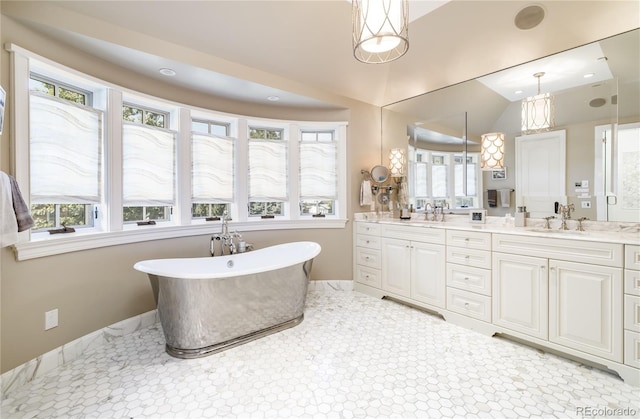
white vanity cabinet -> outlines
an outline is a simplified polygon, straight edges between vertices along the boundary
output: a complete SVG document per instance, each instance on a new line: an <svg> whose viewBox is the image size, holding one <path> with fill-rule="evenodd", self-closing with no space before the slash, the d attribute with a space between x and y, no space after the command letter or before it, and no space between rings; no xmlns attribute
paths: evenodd
<svg viewBox="0 0 640 419"><path fill-rule="evenodd" d="M354 257L355 261L354 276L355 281L367 285L378 288L381 288L381 277L380 273L381 263L381 254L380 225L376 223L357 222L355 226L355 231L354 238L355 248Z"/></svg>
<svg viewBox="0 0 640 419"><path fill-rule="evenodd" d="M493 286L493 323L500 326L542 339L548 340L548 260L543 258L495 252L493 256L492 282Z"/></svg>
<svg viewBox="0 0 640 419"><path fill-rule="evenodd" d="M493 292L494 324L542 339L555 343L570 348L617 362L622 362L622 262L623 244L499 234L493 234L494 261Z"/></svg>
<svg viewBox="0 0 640 419"><path fill-rule="evenodd" d="M463 315L487 322L491 322L491 233L452 229L447 231L446 242L447 263L446 268L446 281L447 309Z"/></svg>
<svg viewBox="0 0 640 419"><path fill-rule="evenodd" d="M640 368L640 246L632 245L625 245L624 297L624 363L632 367Z"/></svg>
<svg viewBox="0 0 640 419"><path fill-rule="evenodd" d="M382 283L382 290L386 291L397 296L404 297L420 302L437 309L445 307L445 231L441 229L396 225L382 225L381 231Z"/></svg>

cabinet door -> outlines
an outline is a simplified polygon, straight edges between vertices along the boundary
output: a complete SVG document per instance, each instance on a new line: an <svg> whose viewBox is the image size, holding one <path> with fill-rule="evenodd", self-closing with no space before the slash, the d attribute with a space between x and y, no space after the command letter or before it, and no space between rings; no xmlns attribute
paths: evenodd
<svg viewBox="0 0 640 419"><path fill-rule="evenodd" d="M549 340L559 344L618 362L622 362L622 307L623 303L622 282L622 269L561 261L551 260L549 278Z"/></svg>
<svg viewBox="0 0 640 419"><path fill-rule="evenodd" d="M382 289L401 296L410 297L410 242L406 240L395 239L391 238L382 238Z"/></svg>
<svg viewBox="0 0 640 419"><path fill-rule="evenodd" d="M426 243L416 242L411 242L411 298L435 306L444 308L446 304L445 271L445 253L444 246Z"/></svg>
<svg viewBox="0 0 640 419"><path fill-rule="evenodd" d="M492 301L493 315L493 323L500 326L546 340L548 336L548 292L547 259L507 254L493 253L492 285L493 291Z"/></svg>

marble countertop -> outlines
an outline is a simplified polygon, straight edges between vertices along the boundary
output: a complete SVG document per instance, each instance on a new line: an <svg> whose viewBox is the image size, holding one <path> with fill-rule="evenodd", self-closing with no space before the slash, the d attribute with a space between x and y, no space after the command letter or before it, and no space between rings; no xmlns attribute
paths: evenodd
<svg viewBox="0 0 640 419"><path fill-rule="evenodd" d="M406 220L393 217L391 213L356 213L354 220L391 224L395 224L429 228L440 228L522 235L551 238L605 242L636 245L640 245L640 224L636 223L593 221L588 220L583 222L584 231L577 231L578 222L574 220L567 220L568 230L560 230L561 220L557 219L550 220L550 229L545 229L545 219L526 218L526 227L515 227L512 220L507 224L504 217L486 217L486 223L471 223L467 215L445 214L445 222L437 221L425 221L423 213L413 213L412 218Z"/></svg>

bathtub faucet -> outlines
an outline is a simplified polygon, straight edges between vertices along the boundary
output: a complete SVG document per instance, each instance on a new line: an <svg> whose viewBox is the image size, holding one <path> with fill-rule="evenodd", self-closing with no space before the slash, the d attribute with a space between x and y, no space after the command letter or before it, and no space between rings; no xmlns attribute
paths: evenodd
<svg viewBox="0 0 640 419"><path fill-rule="evenodd" d="M232 219L226 210L223 214L223 220L222 233L214 235L215 238L222 241L222 255L226 254L225 253L225 248L227 248L229 254L235 254L237 248L234 239L239 241L243 238L237 231L229 232L229 226L228 224Z"/></svg>

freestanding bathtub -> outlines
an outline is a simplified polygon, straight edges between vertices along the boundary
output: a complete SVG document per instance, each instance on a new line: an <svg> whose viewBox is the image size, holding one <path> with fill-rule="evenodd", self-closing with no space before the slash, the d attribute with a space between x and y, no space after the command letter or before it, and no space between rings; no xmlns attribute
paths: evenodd
<svg viewBox="0 0 640 419"><path fill-rule="evenodd" d="M296 325L302 321L311 268L313 260L321 251L320 245L313 242L292 242L244 253L214 257L145 260L133 265L136 270L147 273L150 280L166 342L166 352L177 358L197 358L212 354Z"/></svg>

